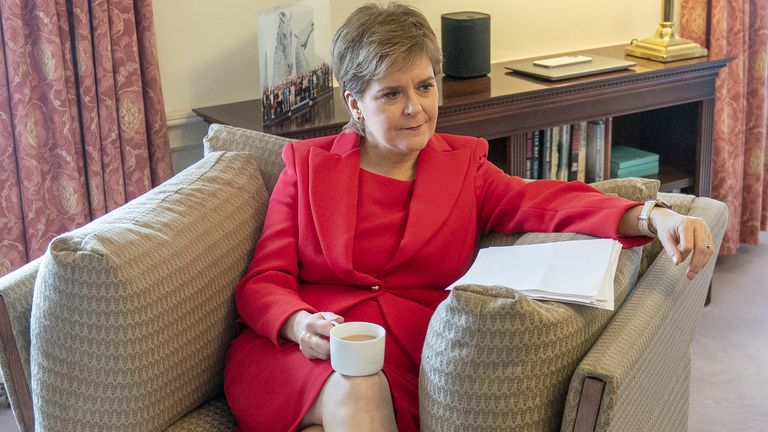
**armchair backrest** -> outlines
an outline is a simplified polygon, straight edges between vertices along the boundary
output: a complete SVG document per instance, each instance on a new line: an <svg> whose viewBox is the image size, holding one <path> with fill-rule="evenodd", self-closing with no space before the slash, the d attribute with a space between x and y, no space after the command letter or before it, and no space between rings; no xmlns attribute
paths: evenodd
<svg viewBox="0 0 768 432"><path fill-rule="evenodd" d="M284 167L281 157L282 147L287 143L294 140L277 136L220 124L211 124L208 134L204 139L204 154L219 151L248 152L255 155L258 161L259 170L267 191L270 196L278 177Z"/></svg>

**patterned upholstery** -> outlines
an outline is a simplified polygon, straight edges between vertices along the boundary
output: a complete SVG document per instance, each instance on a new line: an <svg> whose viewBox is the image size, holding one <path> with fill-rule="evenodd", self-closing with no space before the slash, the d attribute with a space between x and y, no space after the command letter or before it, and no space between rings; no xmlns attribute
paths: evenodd
<svg viewBox="0 0 768 432"><path fill-rule="evenodd" d="M229 152L212 154L156 189L93 223L54 239L41 263L34 294L31 321L31 369L36 431L107 430L158 430L168 427L197 406L221 392L224 357L235 330L234 287L246 269L265 214L267 198L253 155Z"/></svg>
<svg viewBox="0 0 768 432"><path fill-rule="evenodd" d="M692 282L685 279L686 265L673 266L667 254L661 254L652 264L599 339L582 361L572 377L562 428L563 432L573 430L582 383L585 377L597 377L606 383L596 428L599 431L636 432L646 431L687 432L690 367L690 344L701 317L704 302L715 264L713 258ZM728 209L723 203L707 198L695 198L677 194L659 194L676 206L691 202L686 214L702 218L709 224L714 240L713 249L717 257L728 220Z"/></svg>
<svg viewBox="0 0 768 432"><path fill-rule="evenodd" d="M658 180L636 177L629 177L631 178L612 179L594 183L590 185L606 194L619 196L628 199L641 202L656 198L660 185L660 181Z"/></svg>
<svg viewBox="0 0 768 432"><path fill-rule="evenodd" d="M501 430L554 431L560 427L560 415L573 371L601 333L614 312L591 307L544 301L536 301L507 287L464 285L455 288L449 298L438 307L430 323L422 357L420 380L421 429L431 431L478 431ZM618 309L637 279L641 252L640 247L622 251L615 280L615 301ZM528 233L522 236L516 244L527 244L589 238L585 235Z"/></svg>
<svg viewBox="0 0 768 432"><path fill-rule="evenodd" d="M270 195L278 178L284 167L281 157L282 149L284 144L293 141L286 138L254 131L216 124L212 124L209 129L209 133L204 139L204 154L217 151L247 152L256 155L260 172L268 193Z"/></svg>
<svg viewBox="0 0 768 432"><path fill-rule="evenodd" d="M225 399L221 397L213 400L196 409L184 417L167 429L167 432L209 432L213 431L222 432L229 432L234 431L236 427L236 423L234 418Z"/></svg>
<svg viewBox="0 0 768 432"><path fill-rule="evenodd" d="M10 332L1 332L3 348L0 352L0 369L3 375L5 396L9 403L18 421L31 423L31 406L22 407L21 398L29 399L29 350L30 342L29 337L31 308L32 304L32 292L41 259L41 257L0 278L0 295L12 328ZM18 364L12 364L13 360L17 360Z"/></svg>

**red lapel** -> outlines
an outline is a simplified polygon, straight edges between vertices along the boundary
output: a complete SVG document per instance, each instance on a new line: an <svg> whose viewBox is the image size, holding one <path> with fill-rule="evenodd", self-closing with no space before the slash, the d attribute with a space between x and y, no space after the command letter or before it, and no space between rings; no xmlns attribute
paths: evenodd
<svg viewBox="0 0 768 432"><path fill-rule="evenodd" d="M330 151L314 146L310 149L309 162L309 191L310 209L323 253L330 267L337 275L353 284L378 284L377 280L371 276L355 271L352 267L353 238L355 233L358 195L358 186L360 163L359 136L351 132L338 134Z"/></svg>
<svg viewBox="0 0 768 432"><path fill-rule="evenodd" d="M441 226L453 209L467 175L471 152L469 148L454 150L439 135L433 135L428 144L419 154L414 190L409 212L408 220L401 245L387 268L396 266L406 261L416 253L435 233Z"/></svg>

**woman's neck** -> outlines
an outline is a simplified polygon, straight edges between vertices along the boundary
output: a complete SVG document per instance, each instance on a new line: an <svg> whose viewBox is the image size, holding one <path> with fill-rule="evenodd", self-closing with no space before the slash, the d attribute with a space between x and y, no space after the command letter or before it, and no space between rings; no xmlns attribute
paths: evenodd
<svg viewBox="0 0 768 432"><path fill-rule="evenodd" d="M361 138L360 152L361 150L360 163L361 168L374 173L399 180L411 180L415 179L418 156L419 152L408 153L383 152L377 147L369 145L365 145L365 139Z"/></svg>

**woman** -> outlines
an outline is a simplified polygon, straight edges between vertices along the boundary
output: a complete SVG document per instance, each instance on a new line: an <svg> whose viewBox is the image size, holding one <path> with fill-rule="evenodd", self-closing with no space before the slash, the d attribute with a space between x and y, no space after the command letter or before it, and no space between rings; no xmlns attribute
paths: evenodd
<svg viewBox="0 0 768 432"><path fill-rule="evenodd" d="M354 11L338 30L333 41L334 71L353 118L346 131L338 135L287 144L282 152L285 166L272 195L264 228L249 270L236 289L237 308L246 326L229 351L225 379L226 396L242 431L293 430L418 431L418 377L421 351L430 315L448 293L443 289L469 269L480 232L569 231L619 239L627 248L650 241L637 224L642 203L605 196L583 183L544 180L529 183L507 175L486 160L488 145L484 139L435 134L438 99L435 77L440 72L441 54L434 35L422 13L404 5L366 5ZM366 377L346 377L333 372L328 361L331 321L372 321L387 328L385 364L381 373ZM657 207L649 218L667 252L679 263L692 253L688 276L692 278L710 257L711 234L703 221Z"/></svg>

